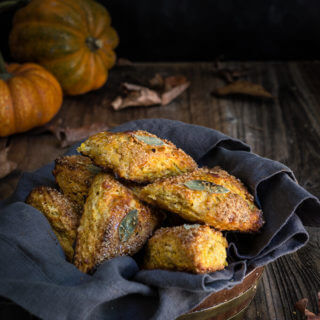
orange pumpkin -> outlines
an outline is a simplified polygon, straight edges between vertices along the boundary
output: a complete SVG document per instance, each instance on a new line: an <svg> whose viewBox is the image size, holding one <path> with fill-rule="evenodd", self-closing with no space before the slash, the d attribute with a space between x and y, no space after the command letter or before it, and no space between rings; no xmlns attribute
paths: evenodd
<svg viewBox="0 0 320 320"><path fill-rule="evenodd" d="M37 62L53 73L59 81L66 94L72 95L81 94L100 87L106 82L108 75L108 70L114 65L116 56L113 50L118 45L118 35L110 25L111 21L109 13L102 5L92 0L32 0L28 5L18 10L13 21L13 28L10 35L9 41L12 57L18 61L32 61Z"/></svg>
<svg viewBox="0 0 320 320"><path fill-rule="evenodd" d="M21 65L15 63L11 64L6 67L0 53L0 137L8 136L12 134L26 131L34 127L42 125L46 123L53 118L60 108L62 103L62 89L55 77L42 67L33 63L28 63Z"/></svg>

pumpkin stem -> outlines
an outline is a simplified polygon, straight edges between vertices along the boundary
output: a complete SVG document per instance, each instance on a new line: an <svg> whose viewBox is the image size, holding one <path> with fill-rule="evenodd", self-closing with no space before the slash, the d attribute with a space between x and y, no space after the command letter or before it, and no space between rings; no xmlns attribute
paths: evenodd
<svg viewBox="0 0 320 320"><path fill-rule="evenodd" d="M0 4L0 12L4 11L13 7L20 5L28 4L31 1L29 0L10 0L6 1L2 1Z"/></svg>
<svg viewBox="0 0 320 320"><path fill-rule="evenodd" d="M95 38L91 36L88 36L86 39L86 43L90 50L94 52L95 51L101 48L102 46L101 40Z"/></svg>
<svg viewBox="0 0 320 320"><path fill-rule="evenodd" d="M0 74L8 73L7 72L6 65L4 61L3 55L2 54L0 50Z"/></svg>
<svg viewBox="0 0 320 320"><path fill-rule="evenodd" d="M4 80L5 81L11 78L12 77L12 73L11 75L7 70L5 62L2 55L1 50L0 52L0 79Z"/></svg>

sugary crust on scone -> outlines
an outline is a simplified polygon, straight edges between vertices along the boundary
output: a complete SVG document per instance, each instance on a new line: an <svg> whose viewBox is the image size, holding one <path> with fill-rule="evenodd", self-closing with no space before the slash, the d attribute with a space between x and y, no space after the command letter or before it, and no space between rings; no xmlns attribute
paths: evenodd
<svg viewBox="0 0 320 320"><path fill-rule="evenodd" d="M92 182L95 175L101 171L101 169L95 166L89 158L84 156L78 155L74 155L68 156L61 157L55 160L55 167L53 171L54 176L56 181L64 195L70 199L74 204L75 208L77 212L82 213L83 207L90 188Z"/></svg>
<svg viewBox="0 0 320 320"><path fill-rule="evenodd" d="M55 189L45 186L41 186L32 190L26 200L26 203L34 207L40 211L46 216L64 251L69 261L72 260L74 251L73 246L76 236L76 230L79 224L79 217L72 204L67 198Z"/></svg>
<svg viewBox="0 0 320 320"><path fill-rule="evenodd" d="M194 170L197 166L194 160L182 150L178 148L172 143L164 139L161 139L154 135L145 131L140 130L136 131L116 133L106 132L99 133L91 137L83 143L77 150L83 154L90 157L95 164L105 169L112 170L118 177L140 183L151 182L160 177L173 176ZM145 139L155 139L161 144L149 144L142 140Z"/></svg>
<svg viewBox="0 0 320 320"><path fill-rule="evenodd" d="M209 226L199 225L184 225L174 227L158 229L155 233L148 241L144 263L144 269L164 269L190 272L197 273L208 273L223 269L227 265L226 258L227 256L226 249L228 245L226 240L223 236L221 232L213 230Z"/></svg>
<svg viewBox="0 0 320 320"><path fill-rule="evenodd" d="M170 211L175 212L188 221L205 223L214 227L220 230L235 230L245 232L252 232L256 231L263 225L262 212L255 206L253 197L239 180L225 171L218 167L212 169L202 168L180 176L156 180L155 182L146 186L139 190L137 194L140 198L149 203ZM224 187L222 193L209 192L206 190L195 190L188 188L185 184L191 181L207 181L216 185Z"/></svg>
<svg viewBox="0 0 320 320"><path fill-rule="evenodd" d="M117 181L110 175L106 173L99 173L94 179L90 189L88 197L84 207L84 211L81 219L77 237L74 263L81 271L86 272L92 271L100 264L104 261L122 255L132 255L138 251L144 244L155 228L162 221L162 216L146 205L143 205L134 195L131 191Z"/></svg>

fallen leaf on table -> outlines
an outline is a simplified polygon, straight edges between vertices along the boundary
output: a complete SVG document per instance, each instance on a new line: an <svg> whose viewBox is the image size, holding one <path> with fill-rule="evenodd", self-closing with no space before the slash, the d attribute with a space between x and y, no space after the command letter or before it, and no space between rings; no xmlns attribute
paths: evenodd
<svg viewBox="0 0 320 320"><path fill-rule="evenodd" d="M83 140L96 133L108 130L109 128L106 124L100 123L91 123L93 124L83 126L81 127L73 128L57 126L48 126L48 130L53 133L60 142L60 146L63 148L71 145L79 141Z"/></svg>
<svg viewBox="0 0 320 320"><path fill-rule="evenodd" d="M118 58L116 64L118 66L131 66L134 64L131 61L125 58Z"/></svg>
<svg viewBox="0 0 320 320"><path fill-rule="evenodd" d="M295 308L306 317L307 320L320 320L320 292L318 292L318 313L317 315L307 309L308 299L304 298L295 303Z"/></svg>
<svg viewBox="0 0 320 320"><path fill-rule="evenodd" d="M261 98L273 99L274 97L264 88L259 84L252 83L248 81L240 80L239 80L226 85L222 87L218 88L213 91L213 94L220 96L225 96L238 94L239 95L245 95L254 97Z"/></svg>
<svg viewBox="0 0 320 320"><path fill-rule="evenodd" d="M167 91L166 91L161 95L162 105L167 105L177 97L183 93L190 85L190 82L188 82L178 85Z"/></svg>
<svg viewBox="0 0 320 320"><path fill-rule="evenodd" d="M6 176L17 168L17 164L7 158L10 147L7 147L0 150L0 178L2 178Z"/></svg>
<svg viewBox="0 0 320 320"><path fill-rule="evenodd" d="M233 82L241 77L245 76L247 74L247 70L243 69L234 69L224 68L222 69L214 70L215 74L216 73L228 83L232 83Z"/></svg>
<svg viewBox="0 0 320 320"><path fill-rule="evenodd" d="M113 100L111 104L114 110L119 110L127 107L142 106L149 106L161 103L161 99L158 93L155 91L143 86L127 83L123 83L122 87L129 91L125 97L118 96L115 100Z"/></svg>
<svg viewBox="0 0 320 320"><path fill-rule="evenodd" d="M164 81L164 91L167 92L172 89L178 86L185 85L183 84L189 83L186 77L181 75L177 75L175 76L170 76L165 78Z"/></svg>
<svg viewBox="0 0 320 320"><path fill-rule="evenodd" d="M143 86L129 83L123 83L122 87L125 91L125 96L118 96L110 103L114 110L118 110L129 107L144 106L151 106L159 104L164 105L168 104L177 97L188 88L190 84L184 76L171 76L164 79L160 74L156 74L149 82L151 86L158 87L158 90L153 90Z"/></svg>
<svg viewBox="0 0 320 320"><path fill-rule="evenodd" d="M164 80L162 76L158 73L150 80L149 79L149 83L151 87L163 87L164 85Z"/></svg>

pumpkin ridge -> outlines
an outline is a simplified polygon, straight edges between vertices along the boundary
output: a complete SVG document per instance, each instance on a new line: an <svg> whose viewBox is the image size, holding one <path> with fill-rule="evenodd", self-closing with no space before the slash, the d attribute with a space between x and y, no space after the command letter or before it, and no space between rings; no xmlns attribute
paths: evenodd
<svg viewBox="0 0 320 320"><path fill-rule="evenodd" d="M84 49L84 57L81 62L81 66L77 69L75 73L72 74L77 81L78 82L74 82L74 85L80 94L86 92L90 90L92 86L92 83L90 83L88 73L85 71L89 69L89 70L92 75L90 64L91 60L91 55L95 55L88 49ZM79 75L82 75L85 74L85 76L79 77ZM70 90L70 94L73 94L72 90L71 92Z"/></svg>
<svg viewBox="0 0 320 320"><path fill-rule="evenodd" d="M116 60L116 56L114 51L105 50L105 49L103 46L99 52L103 53L105 56L105 65L107 69L109 69L115 64Z"/></svg>
<svg viewBox="0 0 320 320"><path fill-rule="evenodd" d="M101 31L97 37L103 41L103 43L105 43L109 45L111 49L115 49L119 43L119 38L117 33L115 29L110 26L107 27L107 28ZM110 33L113 34L113 37L110 37ZM110 38L112 39L111 44L110 42Z"/></svg>
<svg viewBox="0 0 320 320"><path fill-rule="evenodd" d="M55 91L51 96L51 101L48 98L48 93L44 90L42 89L46 89L52 86L52 82L50 80L46 79L45 79L37 74L33 73L30 72L29 78L27 79L34 78L38 78L42 83L45 82L47 86L47 88L41 88L41 86L34 86L37 93L43 106L44 106L50 102L48 101L52 102L56 103L57 102L61 104L62 103L62 92L59 93L56 86L53 86L53 87ZM46 123L56 115L59 110L52 110L52 108L45 108L45 110L43 113L42 118L39 125L42 125ZM59 100L56 99L60 97L61 97ZM35 84L35 82L32 83Z"/></svg>
<svg viewBox="0 0 320 320"><path fill-rule="evenodd" d="M59 84L57 79L50 73L46 70L45 69L46 73L44 77L43 72L43 70L37 69L27 69L29 70L25 70L22 74L26 76L32 75L30 76L36 76L42 79L50 84L50 86L55 88L56 92L56 94L62 95L62 90Z"/></svg>
<svg viewBox="0 0 320 320"><path fill-rule="evenodd" d="M92 89L97 89L99 88L105 83L107 75L107 70L104 65L99 55L95 54L92 55L92 56L94 60L94 66L95 66L93 74L93 78L95 81L93 82ZM104 68L106 72L102 73L99 72L100 68Z"/></svg>
<svg viewBox="0 0 320 320"><path fill-rule="evenodd" d="M16 118L12 97L10 88L9 84L5 81L0 79L0 88L2 85L3 84L6 88L7 89L3 91L7 91L7 97L9 101L8 105L10 109L11 113L11 119L9 119L9 121L7 121L7 127L6 131L3 132L2 129L3 131L5 127L2 125L1 124L0 131L0 137L6 136L15 132L16 128ZM7 114L4 115L4 114L0 112L0 120L2 124L2 120L1 119L3 115L6 118L4 119L8 120L8 116ZM1 101L1 105L5 96L4 94L1 98L0 96ZM13 131L11 127L10 129L10 124L12 127L12 123L14 125L14 129Z"/></svg>
<svg viewBox="0 0 320 320"><path fill-rule="evenodd" d="M36 92L32 82L28 79L19 75L14 76L16 77L10 79L8 82L9 88L10 86L11 96L13 101L13 105L15 118L15 132L20 132L28 130L37 125L36 115L33 111L36 109L32 108L27 108L26 105L32 106L33 102L30 96L35 97L34 92ZM13 87L20 88L20 94L17 100L16 97L16 90L13 90ZM26 118L32 121L30 125L30 121L27 123L23 122ZM23 104L20 103L22 99L18 99L23 96L24 102ZM26 90L25 86L26 85L22 83L28 83L28 90ZM13 83L20 80L20 84L18 87L16 83ZM39 96L35 99L40 100ZM22 110L21 105L23 105L23 109ZM27 94L25 93L30 90ZM32 89L32 94L31 92Z"/></svg>
<svg viewBox="0 0 320 320"><path fill-rule="evenodd" d="M23 29L33 24L38 25L40 25L52 27L52 22L46 21L36 20L38 21L22 21L16 24L16 27L19 28L23 28ZM71 34L73 34L76 38L81 37L85 38L87 36L84 36L83 32L84 30L82 31L75 29L69 26L62 25L61 24L60 29L63 29L67 31ZM87 29L86 31L88 32Z"/></svg>

